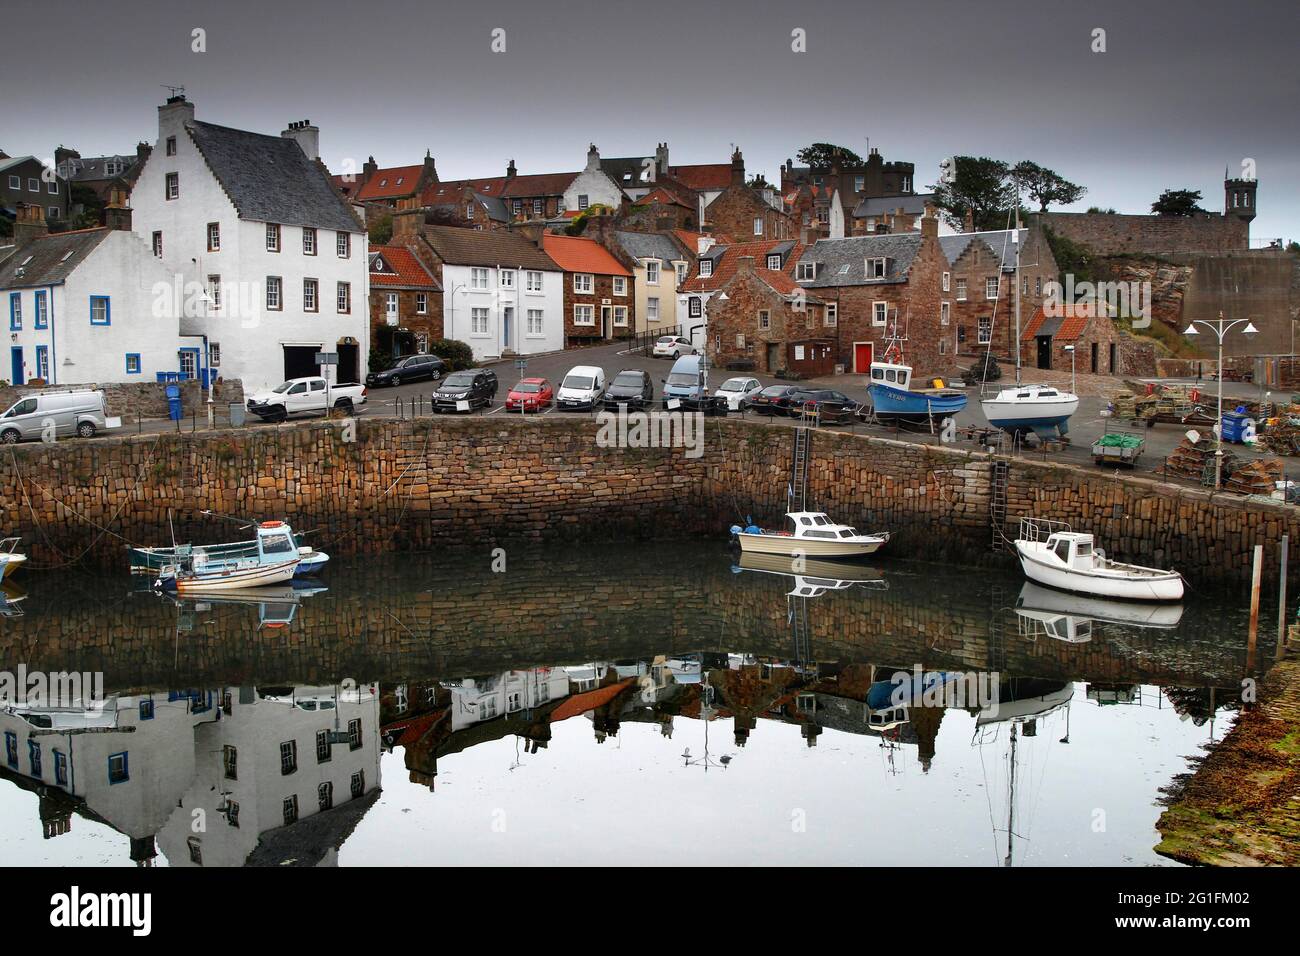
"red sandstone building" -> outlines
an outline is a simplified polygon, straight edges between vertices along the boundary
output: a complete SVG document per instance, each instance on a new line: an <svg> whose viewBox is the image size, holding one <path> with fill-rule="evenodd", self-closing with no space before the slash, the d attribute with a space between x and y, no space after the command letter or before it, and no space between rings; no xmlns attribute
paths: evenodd
<svg viewBox="0 0 1300 956"><path fill-rule="evenodd" d="M636 327L633 273L600 243L592 239L564 236L547 233L542 240L544 252L564 271L564 347L589 344L630 336Z"/></svg>
<svg viewBox="0 0 1300 956"><path fill-rule="evenodd" d="M443 338L443 313L442 288L435 276L410 249L400 245L371 246L369 262L371 337L375 349L394 359L407 355L427 352L430 343Z"/></svg>

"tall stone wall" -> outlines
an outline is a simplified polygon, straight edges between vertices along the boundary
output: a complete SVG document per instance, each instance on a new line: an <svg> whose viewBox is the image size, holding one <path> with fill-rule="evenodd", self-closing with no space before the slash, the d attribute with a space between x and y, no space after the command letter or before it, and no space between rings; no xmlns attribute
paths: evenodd
<svg viewBox="0 0 1300 956"><path fill-rule="evenodd" d="M547 422L482 418L357 422L355 441L347 443L341 423L308 423L197 435L157 435L13 447L0 456L0 529L23 537L35 570L80 560L121 566L125 543L154 544L177 540L213 541L214 524L201 510L253 518L286 518L300 531L315 530L314 544L337 553L370 553L482 546L497 540L538 539L575 542L710 535L723 539L729 526L751 516L765 523L779 522L786 509L792 430L742 422L707 420L701 456L689 458L683 448L600 448L597 423L586 417ZM1268 500L1209 494L1203 489L1025 458L1011 460L1007 489L1008 534L1020 515L1060 520L1098 535L1100 545L1120 559L1177 567L1195 584L1243 585L1249 579L1252 548L1264 543L1270 571L1275 568L1280 534L1300 543L1300 508ZM807 505L860 527L893 532L889 550L896 555L977 563L991 560L991 457L981 452L821 430L814 437ZM1300 561L1291 561L1292 579L1300 584Z"/></svg>
<svg viewBox="0 0 1300 956"><path fill-rule="evenodd" d="M1211 213L1192 217L1098 213L1047 212L1041 214L1043 223L1059 236L1087 245L1098 255L1185 253L1219 254L1247 250L1249 246L1249 223L1243 219Z"/></svg>

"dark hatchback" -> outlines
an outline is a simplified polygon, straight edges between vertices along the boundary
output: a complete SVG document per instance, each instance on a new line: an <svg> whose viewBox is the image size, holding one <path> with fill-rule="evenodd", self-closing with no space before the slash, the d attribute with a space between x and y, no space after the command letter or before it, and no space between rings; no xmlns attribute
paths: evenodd
<svg viewBox="0 0 1300 956"><path fill-rule="evenodd" d="M653 403L654 393L652 378L647 371L633 369L625 369L617 374L602 397L605 409L615 410L624 403L631 409L644 409Z"/></svg>
<svg viewBox="0 0 1300 956"><path fill-rule="evenodd" d="M786 409L786 413L792 417L818 418L823 424L843 424L851 420L858 408L858 403L842 393L832 389L796 388L781 399Z"/></svg>
<svg viewBox="0 0 1300 956"><path fill-rule="evenodd" d="M796 385L768 385L752 395L748 401L748 408L757 413L767 415L787 414L787 407L782 403L784 398L792 392L798 390Z"/></svg>
<svg viewBox="0 0 1300 956"><path fill-rule="evenodd" d="M418 354L402 358L391 368L367 375L366 384L371 387L397 386L407 382L426 380L438 380L444 375L446 367L444 360L437 356L426 354Z"/></svg>
<svg viewBox="0 0 1300 956"><path fill-rule="evenodd" d="M432 396L432 403L434 412L457 411L461 410L460 402L468 402L467 407L470 411L476 407L486 407L492 404L498 389L497 377L495 371L481 368L456 371L447 375Z"/></svg>

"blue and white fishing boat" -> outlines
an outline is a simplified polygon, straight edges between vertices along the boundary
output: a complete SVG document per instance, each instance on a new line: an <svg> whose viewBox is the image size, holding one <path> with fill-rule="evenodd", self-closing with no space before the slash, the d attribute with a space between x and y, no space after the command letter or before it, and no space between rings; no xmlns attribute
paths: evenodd
<svg viewBox="0 0 1300 956"><path fill-rule="evenodd" d="M266 521L256 526L255 555L213 555L206 550L182 546L174 548L174 563L163 566L154 586L181 594L237 590L271 584L283 584L292 580L301 559L298 547L287 524L279 521Z"/></svg>
<svg viewBox="0 0 1300 956"><path fill-rule="evenodd" d="M202 551L208 562L258 557L258 542L256 537L240 541L196 546L150 547L135 547L130 549L130 567L132 572L156 574L164 568L178 563L179 559L192 556L196 552ZM328 554L300 543L302 536L294 533L287 523L282 524L293 538L301 559L294 575L298 578L315 577L323 571L329 560ZM253 529L257 523L240 519L229 518L238 522L243 528ZM204 515L223 518L228 517L205 511Z"/></svg>
<svg viewBox="0 0 1300 956"><path fill-rule="evenodd" d="M875 418L886 421L926 422L953 416L966 407L967 397L963 391L946 387L915 389L911 387L913 369L905 363L897 328L880 362L871 362L868 391L872 400Z"/></svg>

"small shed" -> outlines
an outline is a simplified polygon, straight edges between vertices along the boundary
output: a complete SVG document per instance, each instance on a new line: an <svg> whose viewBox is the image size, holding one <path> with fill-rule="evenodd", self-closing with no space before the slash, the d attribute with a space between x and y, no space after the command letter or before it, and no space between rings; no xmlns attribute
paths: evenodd
<svg viewBox="0 0 1300 956"><path fill-rule="evenodd" d="M834 339L824 338L813 338L786 343L786 368L806 378L827 376L834 373L836 347Z"/></svg>

